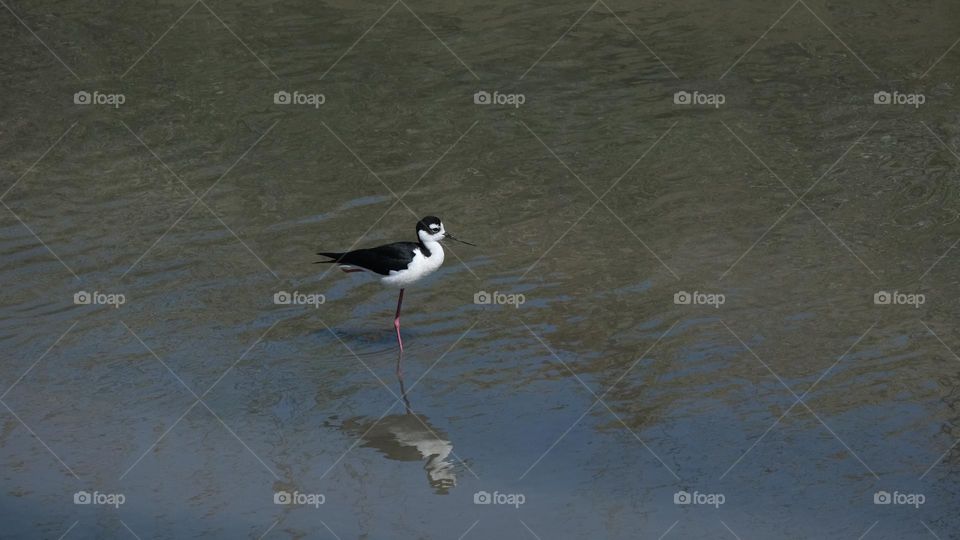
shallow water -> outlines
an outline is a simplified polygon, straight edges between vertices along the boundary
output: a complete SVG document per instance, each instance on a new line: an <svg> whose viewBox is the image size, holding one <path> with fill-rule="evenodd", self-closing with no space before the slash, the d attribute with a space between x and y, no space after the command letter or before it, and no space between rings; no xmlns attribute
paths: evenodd
<svg viewBox="0 0 960 540"><path fill-rule="evenodd" d="M960 7L948 2L755 2L539 3L220 3L15 2L1 12L0 196L0 343L0 509L2 538L307 538L718 538L959 538L958 302L960 119L955 111ZM392 319L396 294L365 277L315 265L313 252L412 239L415 220L429 213L476 247L450 244L445 266L427 286L408 288L404 301L404 378L398 380ZM122 495L123 505L73 504L79 491ZM473 103L479 90L524 96L522 105ZM120 106L73 103L77 91L123 96ZM273 103L278 91L325 97L323 105ZM276 304L275 294L324 295L320 305ZM120 306L75 304L79 291L100 293ZM678 91L700 94L719 106L675 104ZM481 290L519 301L520 305L475 304ZM881 90L915 102L920 106L874 103ZM890 305L874 302L879 291L898 292ZM682 304L683 292L695 293L706 305ZM682 491L707 504L675 504ZM874 504L880 491L906 504ZM286 492L304 504L274 504Z"/></svg>

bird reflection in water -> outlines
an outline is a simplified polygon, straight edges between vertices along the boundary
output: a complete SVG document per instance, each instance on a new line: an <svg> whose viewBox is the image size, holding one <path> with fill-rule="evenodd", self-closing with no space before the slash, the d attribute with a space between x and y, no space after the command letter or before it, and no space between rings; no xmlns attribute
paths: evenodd
<svg viewBox="0 0 960 540"><path fill-rule="evenodd" d="M398 372L398 379L405 408L405 414L388 415L378 421L362 417L345 420L340 427L355 437L363 437L361 446L376 449L388 459L403 461L424 461L428 482L437 494L447 494L456 484L456 469L451 457L453 446L446 434L431 425L427 417L413 412L406 391L402 375Z"/></svg>

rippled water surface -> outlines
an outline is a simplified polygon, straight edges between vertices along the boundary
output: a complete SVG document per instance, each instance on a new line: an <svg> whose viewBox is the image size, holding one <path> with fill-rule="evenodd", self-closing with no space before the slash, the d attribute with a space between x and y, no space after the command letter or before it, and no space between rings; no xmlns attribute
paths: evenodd
<svg viewBox="0 0 960 540"><path fill-rule="evenodd" d="M0 538L960 538L959 352L960 116L957 111L960 6L948 1L648 2L223 2L217 1L91 2L7 1L0 12L0 254ZM430 213L477 248L451 243L441 272L405 294L403 379L396 376L395 294L368 277L313 264L316 252L414 239L414 223ZM323 304L277 304L274 295L294 292ZM484 292L522 305L475 303Z"/></svg>

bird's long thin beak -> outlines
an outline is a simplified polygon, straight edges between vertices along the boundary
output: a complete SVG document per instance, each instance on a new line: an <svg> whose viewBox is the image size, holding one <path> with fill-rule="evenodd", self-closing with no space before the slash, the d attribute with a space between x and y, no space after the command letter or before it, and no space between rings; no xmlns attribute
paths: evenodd
<svg viewBox="0 0 960 540"><path fill-rule="evenodd" d="M445 233L444 238L453 240L457 242L472 246L477 247L476 245L459 239L455 237L451 234L449 233Z"/></svg>

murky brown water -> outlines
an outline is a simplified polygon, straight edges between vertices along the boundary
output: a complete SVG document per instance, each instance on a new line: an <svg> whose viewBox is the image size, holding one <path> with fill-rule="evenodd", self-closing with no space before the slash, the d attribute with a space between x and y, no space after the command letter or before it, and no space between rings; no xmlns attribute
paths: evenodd
<svg viewBox="0 0 960 540"><path fill-rule="evenodd" d="M1 538L672 538L960 538L958 467L958 302L960 118L956 112L960 7L948 2L646 3L545 3L203 3L8 2L0 13L1 208L0 531ZM404 303L404 396L395 377L394 293L366 279L313 265L314 251L411 239L417 218L441 215L448 229L480 247L456 245L430 286L409 288ZM277 305L280 291L325 296L323 305ZM521 306L475 304L481 290L518 300ZM74 303L78 292L101 293L88 305ZM117 504L74 504L78 491L100 502Z"/></svg>

